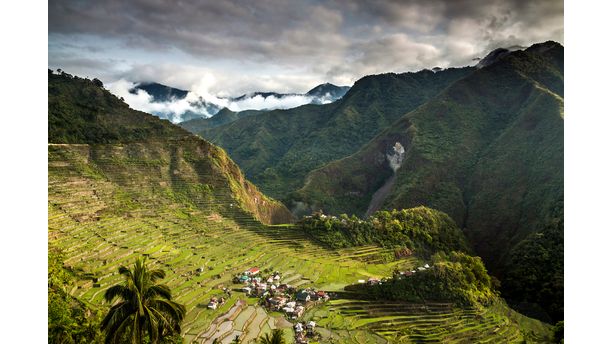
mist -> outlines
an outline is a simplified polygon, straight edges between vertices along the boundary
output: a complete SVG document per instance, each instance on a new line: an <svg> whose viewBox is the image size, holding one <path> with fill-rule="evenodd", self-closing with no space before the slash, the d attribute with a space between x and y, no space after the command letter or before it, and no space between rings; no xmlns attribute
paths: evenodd
<svg viewBox="0 0 612 344"><path fill-rule="evenodd" d="M328 93L320 97L298 94L285 94L264 96L260 94L251 93L237 99L226 97L219 97L208 92L208 87L204 87L200 84L192 87L196 90L189 91L184 98L173 98L168 101L155 100L153 96L141 89L134 89L139 84L123 79L107 84L108 90L125 101L131 108L153 114L163 119L167 119L173 123L179 123L196 117L208 118L214 116L220 109L225 108L235 112L247 110L262 110L289 109L308 104L327 104L336 100Z"/></svg>

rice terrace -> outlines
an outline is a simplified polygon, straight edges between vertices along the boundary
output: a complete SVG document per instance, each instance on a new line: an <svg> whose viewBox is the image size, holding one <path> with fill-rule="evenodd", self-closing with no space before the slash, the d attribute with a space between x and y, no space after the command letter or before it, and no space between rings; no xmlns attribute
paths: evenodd
<svg viewBox="0 0 612 344"><path fill-rule="evenodd" d="M564 50L561 26L526 36L524 7L500 0L492 7L472 1L390 2L265 1L91 2L60 0L50 2L49 31L47 176L48 188L48 343L164 344L469 343L564 343ZM547 0L546 12L553 7L562 12L562 1ZM500 37L491 28L508 25ZM484 36L471 36L478 27ZM528 9L537 13L539 2Z"/></svg>
<svg viewBox="0 0 612 344"><path fill-rule="evenodd" d="M282 272L282 282L301 288L312 287L330 292L341 292L344 286L366 279L391 276L394 269L413 270L420 262L413 258L394 260L392 251L374 245L336 250L329 249L289 225L265 226L237 206L229 207L233 200L220 198L214 203L187 204L154 195L165 190L128 177L122 171L150 175L160 173L157 166L143 162L102 159L94 165L88 161L93 148L86 145L49 145L49 233L50 247L63 249L65 265L75 272L76 280L69 293L94 308L102 306L104 290L122 280L116 269L121 265L129 265L135 256L147 256L150 263L171 272L166 282L172 288L175 298L188 308L182 334L187 342L210 343L215 339L229 344L237 335L245 344L276 328L284 329L288 341L293 339L292 324L279 312L266 312L258 303L259 299L246 296L232 280L234 275L255 266L263 270L277 270ZM302 318L317 321L317 330L324 342L362 343L367 342L463 342L519 342L525 337L535 339L546 334L546 326L518 314L501 305L485 309L459 309L448 303L430 303L380 302L338 298L308 309ZM237 289L220 308L211 310L206 307L212 297L224 294L223 287ZM122 151L130 148L123 145L114 145L111 149ZM144 187L152 189L150 195L143 196ZM529 332L521 333L521 326L529 328ZM195 274L197 268L203 268L202 272Z"/></svg>

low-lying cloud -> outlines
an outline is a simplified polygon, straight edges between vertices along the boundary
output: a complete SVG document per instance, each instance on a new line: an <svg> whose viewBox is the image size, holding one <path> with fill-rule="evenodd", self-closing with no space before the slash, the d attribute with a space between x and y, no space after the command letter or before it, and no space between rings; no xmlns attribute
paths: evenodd
<svg viewBox="0 0 612 344"><path fill-rule="evenodd" d="M163 102L155 102L153 96L142 90L133 88L138 84L122 79L108 85L108 90L117 96L122 97L127 104L132 108L141 111L154 114L158 116L169 120L174 123L183 122L183 115L188 112L200 113L204 117L209 117L213 115L198 107L194 104L198 99L197 95L191 92L184 98L180 99L175 98L169 101Z"/></svg>
<svg viewBox="0 0 612 344"><path fill-rule="evenodd" d="M156 115L161 118L167 119L174 123L182 122L190 119L199 117L208 118L214 116L220 109L225 108L235 112L247 110L263 110L288 109L307 104L327 104L336 100L331 94L327 93L322 96L314 96L299 94L282 94L264 95L256 93L250 93L238 98L219 97L211 94L204 88L200 87L199 91L189 91L184 98L173 98L167 101L159 101L144 90L136 88L139 84L121 79L107 85L108 90L125 101L131 108Z"/></svg>

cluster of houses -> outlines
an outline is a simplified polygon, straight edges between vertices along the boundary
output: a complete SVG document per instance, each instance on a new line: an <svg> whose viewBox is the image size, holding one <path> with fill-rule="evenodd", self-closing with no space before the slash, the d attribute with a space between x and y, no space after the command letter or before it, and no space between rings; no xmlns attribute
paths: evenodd
<svg viewBox="0 0 612 344"><path fill-rule="evenodd" d="M234 277L233 282L244 286L240 289L251 297L256 297L260 298L261 305L265 307L268 311L275 311L284 313L291 320L296 320L301 317L309 306L313 305L317 302L326 302L330 297L326 292L316 290L312 288L300 289L299 290L289 284L281 283L281 273L276 271L264 277L259 268L253 267ZM308 343L307 338L315 335L314 329L316 324L311 321L307 323L296 323L294 328L296 343Z"/></svg>
<svg viewBox="0 0 612 344"><path fill-rule="evenodd" d="M212 297L209 302L207 306L210 309L216 309L220 306L224 304L225 304L226 300L224 297Z"/></svg>
<svg viewBox="0 0 612 344"><path fill-rule="evenodd" d="M260 268L254 267L247 270L243 273L234 277L234 283L239 283L244 285L241 290L249 296L256 297L265 297L277 293L277 289L285 290L289 287L280 283L281 278L281 274L277 271L266 278L262 277L260 273Z"/></svg>
<svg viewBox="0 0 612 344"><path fill-rule="evenodd" d="M396 278L401 279L405 277L411 276L416 273L420 271L424 271L431 268L432 267L428 264L424 264L423 266L418 267L414 270L401 271L397 273L398 274L393 277ZM375 285L381 284L385 282L387 280L385 279L381 280L373 277L370 277L367 281L363 279L358 280L358 283L362 284Z"/></svg>
<svg viewBox="0 0 612 344"><path fill-rule="evenodd" d="M302 316L306 308L306 306L313 302L323 302L329 300L329 295L323 291L318 291L312 288L306 289L302 289L296 292L295 289L289 286L289 288L282 288L282 284L272 296L263 299L263 304L268 310L284 312L289 319L296 319Z"/></svg>
<svg viewBox="0 0 612 344"><path fill-rule="evenodd" d="M316 324L313 320L306 323L298 322L294 325L295 337L295 342L298 344L308 344L308 337L312 337L316 336L315 330Z"/></svg>
<svg viewBox="0 0 612 344"><path fill-rule="evenodd" d="M424 266L417 267L416 270L403 271L399 272L399 276L397 277L402 278L400 277L405 276L407 277L412 275L420 271L424 271L430 268L430 266L429 264L425 264Z"/></svg>

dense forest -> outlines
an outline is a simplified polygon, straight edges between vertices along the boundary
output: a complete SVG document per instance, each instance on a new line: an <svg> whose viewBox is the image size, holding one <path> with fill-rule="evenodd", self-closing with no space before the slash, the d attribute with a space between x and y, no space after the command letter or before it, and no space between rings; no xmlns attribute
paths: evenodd
<svg viewBox="0 0 612 344"><path fill-rule="evenodd" d="M374 244L396 248L400 256L402 251L409 255L414 252L422 256L429 256L438 251L448 251L455 250L468 251L468 246L464 235L451 218L442 212L424 207L387 211L380 211L364 220L359 219L354 215L350 217L345 214L338 216L330 216L317 212L310 216L303 217L296 225L325 244L335 248Z"/></svg>

